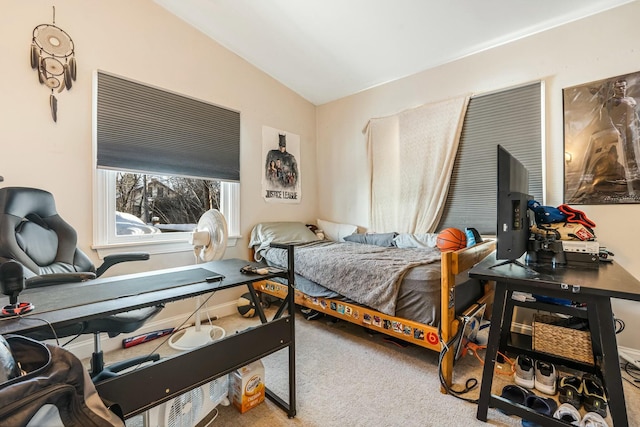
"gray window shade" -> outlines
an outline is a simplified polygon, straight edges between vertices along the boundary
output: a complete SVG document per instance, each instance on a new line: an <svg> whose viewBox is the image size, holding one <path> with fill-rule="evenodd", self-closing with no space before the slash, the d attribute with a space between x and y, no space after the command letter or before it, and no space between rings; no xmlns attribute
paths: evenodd
<svg viewBox="0 0 640 427"><path fill-rule="evenodd" d="M239 165L240 114L215 105L111 75L98 71L97 86L97 164L100 168L217 179L235 181L240 180Z"/></svg>
<svg viewBox="0 0 640 427"><path fill-rule="evenodd" d="M463 228L474 227L481 233L495 235L496 231L497 159L497 144L502 145L529 170L529 194L542 203L541 82L525 86L485 95L474 97L470 100L465 118L459 147L455 162L448 196L438 230L449 227Z"/></svg>

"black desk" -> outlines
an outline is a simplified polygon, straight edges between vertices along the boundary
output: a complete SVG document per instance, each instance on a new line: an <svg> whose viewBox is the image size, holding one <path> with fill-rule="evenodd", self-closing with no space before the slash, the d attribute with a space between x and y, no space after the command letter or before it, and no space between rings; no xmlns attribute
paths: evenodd
<svg viewBox="0 0 640 427"><path fill-rule="evenodd" d="M95 384L101 398L120 404L126 418L133 416L245 365L282 349L288 348L289 358L289 396L288 403L267 388L266 396L284 410L291 419L296 414L295 385L295 339L293 278L293 273L262 275L241 273L240 268L250 263L237 259L229 259L190 266L93 280L87 282L56 285L26 290L20 294L19 300L32 302L36 309L21 318L0 318L0 334L19 334L31 330L49 328L44 319L55 327L134 309L187 298L215 291L244 285L258 302L252 283L266 278L281 277L289 278L288 313L278 312L276 317L268 321L260 305L256 307L262 323L250 329L196 349L152 364ZM125 283L138 283L142 280L152 278L155 284L161 284L164 277L174 277L181 274L192 277L195 269L209 270L226 276L222 281L209 283L200 279L183 285L160 289L157 285L130 295L122 296L121 289ZM293 247L289 246L289 271L293 272ZM93 302L86 302L86 293L95 294ZM0 304L8 305L8 298L0 299Z"/></svg>
<svg viewBox="0 0 640 427"><path fill-rule="evenodd" d="M640 301L640 282L616 263L601 263L600 269L581 269L569 267L534 267L530 270L514 264L509 264L492 268L497 262L493 254L471 269L469 275L475 278L496 281L495 296L477 414L478 419L486 421L489 407L495 407L544 425L567 426L563 422L538 414L523 406L491 394L495 361L499 350L510 350L526 354L587 372L596 370L602 377L608 396L609 411L616 427L628 426L627 414L619 365L614 321L610 298L616 298ZM595 362L595 367L566 359L558 359L551 355L534 352L521 342L517 343L511 328L514 306L519 306L571 315L588 319ZM586 304L586 309L539 303L525 303L512 300L513 291L518 291L557 298L566 299Z"/></svg>

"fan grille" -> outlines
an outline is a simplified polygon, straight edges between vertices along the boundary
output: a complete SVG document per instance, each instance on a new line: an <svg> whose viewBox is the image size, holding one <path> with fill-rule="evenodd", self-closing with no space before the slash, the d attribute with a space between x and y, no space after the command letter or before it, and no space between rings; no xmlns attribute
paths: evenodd
<svg viewBox="0 0 640 427"><path fill-rule="evenodd" d="M203 408L204 400L203 392L201 387L197 387L189 392L179 396L174 399L168 412L167 423L167 427L191 427L195 425Z"/></svg>

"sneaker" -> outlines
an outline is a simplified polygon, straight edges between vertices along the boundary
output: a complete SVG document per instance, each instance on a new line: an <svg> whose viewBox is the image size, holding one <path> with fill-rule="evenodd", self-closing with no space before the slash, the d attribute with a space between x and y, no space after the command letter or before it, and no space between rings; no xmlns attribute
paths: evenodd
<svg viewBox="0 0 640 427"><path fill-rule="evenodd" d="M582 381L583 404L586 411L596 413L603 417L606 417L607 411L607 404L603 384L597 376L589 374L584 374Z"/></svg>
<svg viewBox="0 0 640 427"><path fill-rule="evenodd" d="M535 376L534 380L536 389L546 394L550 395L554 395L556 392L556 387L557 375L556 370L554 365L550 363L538 360L535 364Z"/></svg>
<svg viewBox="0 0 640 427"><path fill-rule="evenodd" d="M608 425L602 416L597 413L593 412L587 412L578 426L583 427L608 427Z"/></svg>
<svg viewBox="0 0 640 427"><path fill-rule="evenodd" d="M516 360L515 369L515 373L514 382L519 385L526 388L530 389L534 389L534 363L533 359L528 356L524 355L519 355Z"/></svg>
<svg viewBox="0 0 640 427"><path fill-rule="evenodd" d="M558 383L558 391L559 395L558 398L561 403L568 403L572 405L577 409L580 408L582 400L582 379L574 376L563 376Z"/></svg>
<svg viewBox="0 0 640 427"><path fill-rule="evenodd" d="M562 403L554 413L553 418L559 419L568 423L572 425L579 426L581 421L581 417L580 413L572 404L566 403Z"/></svg>

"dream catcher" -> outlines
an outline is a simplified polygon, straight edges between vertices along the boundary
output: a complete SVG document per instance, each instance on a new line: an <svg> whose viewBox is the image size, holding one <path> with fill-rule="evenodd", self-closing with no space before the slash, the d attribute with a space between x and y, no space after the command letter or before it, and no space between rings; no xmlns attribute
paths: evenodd
<svg viewBox="0 0 640 427"><path fill-rule="evenodd" d="M55 25L55 6L53 12L53 24L42 24L34 27L30 55L31 68L37 70L39 82L51 89L50 102L51 113L53 120L57 123L57 99L54 92L60 93L65 89L70 90L76 78L76 63L74 55L74 43L70 36L64 31Z"/></svg>

